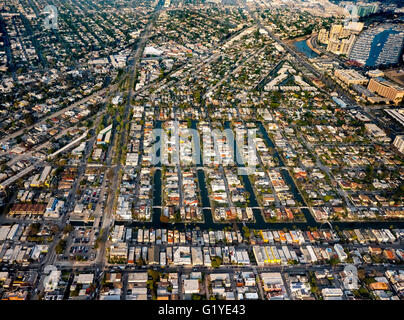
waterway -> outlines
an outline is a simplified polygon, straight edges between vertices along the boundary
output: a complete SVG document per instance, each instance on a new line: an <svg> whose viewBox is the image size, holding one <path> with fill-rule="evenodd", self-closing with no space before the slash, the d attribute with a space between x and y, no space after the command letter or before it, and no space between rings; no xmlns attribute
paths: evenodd
<svg viewBox="0 0 404 320"><path fill-rule="evenodd" d="M307 206L293 179L290 175L288 170L282 169L280 172L282 176L286 183L290 186L292 194L293 194L294 198L304 206ZM275 150L273 157L274 156L277 160L280 167L284 167L285 165L282 159L277 151L273 142L268 135L266 130L261 122L256 123L268 146ZM306 219L306 223L310 226L315 226L316 222L310 211L307 209L303 208L302 211Z"/></svg>
<svg viewBox="0 0 404 320"><path fill-rule="evenodd" d="M206 181L205 174L203 167L203 155L201 143L202 138L198 133L198 137L193 141L196 152L195 156L195 160L198 166L197 169L197 173L199 189L200 194L203 208L208 208L211 206L210 203L208 190L206 185ZM211 225L214 223L211 209L203 209L205 225ZM197 130L198 121L193 120L191 123L191 129ZM199 159L196 157L199 151Z"/></svg>
<svg viewBox="0 0 404 320"><path fill-rule="evenodd" d="M298 51L304 54L309 58L314 58L318 57L318 54L315 52L307 45L306 40L300 40L302 41L298 41L294 42L294 45Z"/></svg>
<svg viewBox="0 0 404 320"><path fill-rule="evenodd" d="M161 207L162 205L162 180L161 160L156 166L156 170L153 177L153 206L156 207ZM161 225L160 218L162 210L159 208L153 208L152 220L153 226L157 227L158 229ZM161 129L161 125L162 125L161 121L156 121L155 126L156 129ZM160 157L161 156L160 151L160 149L156 151L156 157Z"/></svg>
<svg viewBox="0 0 404 320"><path fill-rule="evenodd" d="M129 223L121 222L115 222L118 224L124 224L130 227L163 228L168 228L180 230L180 231L195 228L199 228L203 230L221 230L226 226L232 226L236 223L215 223L213 220L211 210L207 209L203 209L205 222L204 224L166 223L160 223L161 208L154 208L152 222L133 222ZM325 228L329 228L328 224L316 222L308 209L302 209L307 222L293 222L271 223L265 222L261 214L260 210L253 209L255 219L255 223L237 223L238 229L245 225L251 229L261 229L280 230L285 228L289 229L295 226L300 229L305 230L309 227ZM388 228L392 225L396 228L404 228L404 222L332 222L333 227L337 226L341 229L368 228ZM160 165L158 165L154 174L153 199L153 205L160 207L162 204L162 183ZM199 184L201 199L203 208L210 207L210 203L209 198L204 171L202 167L197 167L197 173ZM289 173L286 169L281 169L282 176L290 187L290 190L297 201L306 206L303 198ZM257 125L268 145L275 151L273 155L278 161L280 167L285 167L284 162L277 151L273 142L269 137L261 122L257 122ZM250 195L250 207L257 207L258 203L249 179L245 175L241 177L246 190ZM156 128L161 128L161 122L156 122ZM230 128L230 122L225 122L225 128ZM234 151L238 153L238 148L234 144ZM196 128L196 123L191 126ZM239 163L239 167L244 166Z"/></svg>
<svg viewBox="0 0 404 320"><path fill-rule="evenodd" d="M245 190L249 195L248 197L249 199L249 207L259 207L258 201L257 200L252 186L248 176L248 175L243 174L245 175L241 175L241 179L242 179ZM255 224L262 225L260 224L265 224L265 222L261 213L261 210L257 209L253 209L254 218L255 220ZM235 160L242 159L235 137L234 139L234 143L232 147L233 154ZM244 168L246 164L242 163L238 163L238 160L237 163L238 168ZM230 128L230 122L225 122L225 128L228 129Z"/></svg>

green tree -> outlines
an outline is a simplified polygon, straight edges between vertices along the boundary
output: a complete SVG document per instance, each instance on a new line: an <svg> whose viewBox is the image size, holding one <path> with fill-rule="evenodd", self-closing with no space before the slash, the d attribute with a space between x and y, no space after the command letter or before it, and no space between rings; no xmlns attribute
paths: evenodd
<svg viewBox="0 0 404 320"><path fill-rule="evenodd" d="M58 243L55 248L55 252L58 254L62 254L65 250L66 249L67 241L63 239L61 239Z"/></svg>
<svg viewBox="0 0 404 320"><path fill-rule="evenodd" d="M211 261L211 265L213 268L217 268L220 267L221 263L222 265L222 258L218 256L216 256L212 258Z"/></svg>

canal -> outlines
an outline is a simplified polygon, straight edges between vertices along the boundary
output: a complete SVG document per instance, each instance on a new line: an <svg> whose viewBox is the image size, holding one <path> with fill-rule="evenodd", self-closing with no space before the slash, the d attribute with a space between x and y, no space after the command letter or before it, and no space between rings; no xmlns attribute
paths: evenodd
<svg viewBox="0 0 404 320"><path fill-rule="evenodd" d="M249 203L248 207L254 208L259 207L259 205L252 187L251 183L247 174L242 174L244 175L238 176L242 179L245 190L248 194ZM238 169L245 168L245 163L237 161L242 159L235 137L227 136L228 141L233 141L233 144L231 145L233 158L235 159ZM261 210L257 209L253 209L255 224L261 225L265 224L265 222L262 215ZM225 129L231 129L230 122L226 121L225 124Z"/></svg>
<svg viewBox="0 0 404 320"><path fill-rule="evenodd" d="M203 209L205 221L205 224L165 223L160 222L161 208L153 208L152 222L133 222L129 223L119 222L115 224L124 224L129 227L164 228L176 229L181 231L196 228L204 230L221 230L226 226L233 226L235 223L214 223L210 209ZM308 227L329 228L328 224L316 222L308 209L302 209L307 222L283 222L269 223L265 222L259 209L253 209L255 219L255 223L236 223L240 229L244 225L251 229L259 229L280 230L285 228L290 229L294 226L305 231ZM341 229L368 228L389 228L391 225L396 228L404 228L404 222L332 222L333 227L337 226ZM153 206L158 207L162 206L162 181L161 162L156 167L153 180ZM197 167L197 174L202 204L202 208L210 207L209 196L203 167ZM305 206L305 202L287 169L281 169L282 176L290 187L295 199ZM277 159L280 167L285 167L284 162L277 151L273 142L268 135L262 123L257 121L258 127L269 147L274 150L273 156ZM250 203L249 207L258 207L258 203L256 198L248 176L243 175L242 179L246 190L249 194ZM233 145L234 156L239 152L237 145ZM156 120L156 128L161 128L161 122ZM225 122L225 128L230 128L230 122ZM192 122L192 128L196 128L197 122ZM245 164L238 164L242 168ZM74 223L74 225L80 225L80 223ZM158 151L157 156L160 156Z"/></svg>

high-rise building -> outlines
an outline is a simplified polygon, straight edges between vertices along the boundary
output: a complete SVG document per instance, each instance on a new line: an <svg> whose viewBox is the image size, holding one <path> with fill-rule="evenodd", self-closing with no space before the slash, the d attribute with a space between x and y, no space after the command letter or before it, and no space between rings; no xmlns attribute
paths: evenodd
<svg viewBox="0 0 404 320"><path fill-rule="evenodd" d="M349 55L352 49L355 42L356 38L355 34L358 34L363 27L363 23L353 22L348 23L350 24L344 25L336 24L332 25L329 33L324 29L320 30L318 38L320 43L327 44L327 51L337 54Z"/></svg>
<svg viewBox="0 0 404 320"><path fill-rule="evenodd" d="M329 35L329 39L340 39L342 30L343 30L343 25L332 24L331 29Z"/></svg>
<svg viewBox="0 0 404 320"><path fill-rule="evenodd" d="M339 33L339 38L346 38L350 36L351 32L349 29L344 27L343 29L342 27L340 34Z"/></svg>
<svg viewBox="0 0 404 320"><path fill-rule="evenodd" d="M353 47L356 38L353 34L349 39L341 39L343 40L335 39L329 39L327 47L327 51L340 55L341 54L346 55L348 56Z"/></svg>
<svg viewBox="0 0 404 320"><path fill-rule="evenodd" d="M352 36L348 39L343 39L341 42L340 48L339 50L340 54L348 56L350 53L352 49L356 39L355 35L350 35Z"/></svg>
<svg viewBox="0 0 404 320"><path fill-rule="evenodd" d="M333 53L338 54L340 49L340 43L341 41L337 39L329 39L327 47L327 51L329 51Z"/></svg>
<svg viewBox="0 0 404 320"><path fill-rule="evenodd" d="M323 44L328 44L329 32L325 29L321 29L319 32L318 37L318 41Z"/></svg>
<svg viewBox="0 0 404 320"><path fill-rule="evenodd" d="M358 3L356 6L357 11L357 15L360 17L364 17L378 12L379 8L377 3L372 4Z"/></svg>

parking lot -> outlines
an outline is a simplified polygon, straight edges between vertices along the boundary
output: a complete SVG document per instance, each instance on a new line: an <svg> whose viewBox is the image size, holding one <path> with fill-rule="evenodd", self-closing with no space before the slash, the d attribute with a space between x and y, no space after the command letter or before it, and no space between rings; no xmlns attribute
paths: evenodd
<svg viewBox="0 0 404 320"><path fill-rule="evenodd" d="M68 259L72 261L86 261L90 260L90 261L94 260L95 256L95 250L93 250L94 244L94 231L89 227L75 227L73 231L70 235L68 239L68 245L64 255L64 259Z"/></svg>

